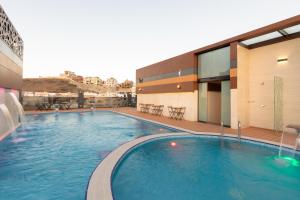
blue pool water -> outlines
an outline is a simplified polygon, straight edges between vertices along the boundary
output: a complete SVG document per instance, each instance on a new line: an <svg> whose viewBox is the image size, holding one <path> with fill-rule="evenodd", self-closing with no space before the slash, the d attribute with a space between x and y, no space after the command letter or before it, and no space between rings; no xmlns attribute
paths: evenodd
<svg viewBox="0 0 300 200"><path fill-rule="evenodd" d="M0 200L81 200L85 199L86 190L90 175L99 163L108 153L123 143L145 135L169 132L175 132L175 130L120 115L107 111L94 111L96 112L76 113L60 113L33 115L26 116L25 123L7 138L0 142Z"/></svg>
<svg viewBox="0 0 300 200"><path fill-rule="evenodd" d="M182 137L166 138L147 142L132 149L123 157L113 172L112 185L114 200L196 200L200 199L213 200L299 200L300 196L300 159L299 154L293 157L293 152L284 152L285 157L277 158L278 149L274 147L242 141L240 144L237 140L227 139L222 139L215 137L209 137L192 136L188 137ZM172 141L176 143L176 147L171 145Z"/></svg>

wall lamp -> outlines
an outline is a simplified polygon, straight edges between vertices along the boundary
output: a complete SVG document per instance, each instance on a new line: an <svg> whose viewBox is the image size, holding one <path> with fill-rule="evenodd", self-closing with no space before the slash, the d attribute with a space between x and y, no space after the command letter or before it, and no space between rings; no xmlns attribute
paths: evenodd
<svg viewBox="0 0 300 200"><path fill-rule="evenodd" d="M142 91L142 88L138 88L138 91Z"/></svg>
<svg viewBox="0 0 300 200"><path fill-rule="evenodd" d="M288 62L288 58L286 57L284 58L279 58L277 59L277 63L284 63Z"/></svg>
<svg viewBox="0 0 300 200"><path fill-rule="evenodd" d="M181 85L179 83L177 86L177 89L181 89Z"/></svg>

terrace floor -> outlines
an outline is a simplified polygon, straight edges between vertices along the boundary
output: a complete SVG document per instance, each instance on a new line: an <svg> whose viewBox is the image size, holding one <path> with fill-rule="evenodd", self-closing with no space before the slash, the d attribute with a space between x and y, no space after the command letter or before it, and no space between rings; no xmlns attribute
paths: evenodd
<svg viewBox="0 0 300 200"><path fill-rule="evenodd" d="M147 120L151 120L156 122L161 123L175 127L184 129L196 132L217 133L221 133L221 126L207 123L195 122L184 120L179 120L171 119L167 117L163 116L157 116L150 114L146 113L142 113L136 110L136 108L122 107L123 108L112 109L116 112L122 113L145 119ZM253 139L274 144L280 144L281 134L272 130L265 129L253 127L241 129L241 136L247 138ZM289 133L285 133L283 143L288 146L293 147L295 146L296 134ZM224 133L229 135L236 136L237 134L237 130L229 128L224 127ZM69 110L63 110L58 112L81 112L90 111L90 109L73 109ZM35 114L49 112L56 112L58 111L26 111L26 114ZM98 108L94 110L113 110L110 108Z"/></svg>
<svg viewBox="0 0 300 200"><path fill-rule="evenodd" d="M207 123L195 122L184 120L176 120L163 116L157 116L150 114L146 113L142 113L136 110L136 108L119 108L114 110L121 113L122 113L131 115L146 119L173 126L197 132L220 133L221 131L221 126ZM281 139L281 132L279 133L272 130L265 129L253 127L241 129L241 133L242 137L250 138L262 141L268 141L274 144L279 144ZM285 133L283 141L284 144L293 147L295 146L296 134L289 133ZM237 130L229 128L224 128L224 133L230 135L237 136Z"/></svg>

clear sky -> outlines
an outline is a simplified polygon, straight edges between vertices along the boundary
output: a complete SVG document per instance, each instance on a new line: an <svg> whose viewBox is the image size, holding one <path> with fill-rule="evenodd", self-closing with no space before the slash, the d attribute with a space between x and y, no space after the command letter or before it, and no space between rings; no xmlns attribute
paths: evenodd
<svg viewBox="0 0 300 200"><path fill-rule="evenodd" d="M99 76L104 79L114 75L120 82L128 78L134 80L136 69L221 40L288 18L300 14L300 0L109 0L105 1L99 0L0 0L0 3L3 7L25 42L24 63L24 77L34 77L60 74L64 70L70 70L85 76Z"/></svg>

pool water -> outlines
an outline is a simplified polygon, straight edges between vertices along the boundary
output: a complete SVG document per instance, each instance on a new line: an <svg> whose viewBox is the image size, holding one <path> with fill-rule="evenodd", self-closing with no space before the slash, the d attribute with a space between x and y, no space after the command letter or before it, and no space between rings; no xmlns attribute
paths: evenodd
<svg viewBox="0 0 300 200"><path fill-rule="evenodd" d="M149 141L134 148L127 153L119 162L113 173L112 184L113 195L115 200L194 200L202 199L217 200L250 200L254 199L265 200L299 200L300 194L300 159L299 154L293 155L293 152L283 151L283 156L278 158L278 149L273 146L254 143L247 141L240 142L232 139L221 139L217 137L189 136L185 137L179 137L167 138Z"/></svg>
<svg viewBox="0 0 300 200"><path fill-rule="evenodd" d="M0 142L0 199L3 200L63 200L81 200L85 199L87 186L90 176L101 160L111 151L123 143L145 135L169 132L176 132L176 130L117 114L107 111L93 111L95 112L75 113L59 113L32 115L27 115L24 124L4 140Z"/></svg>

